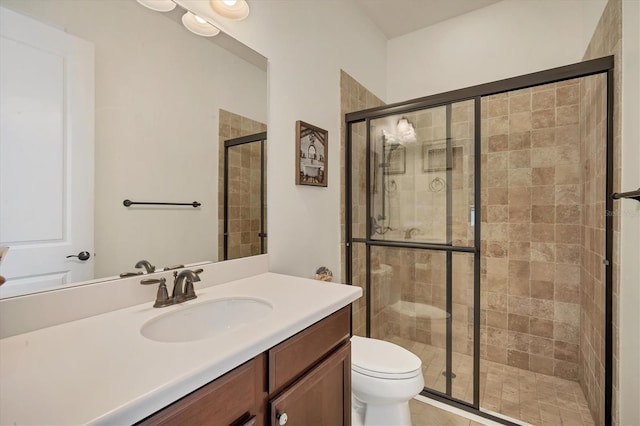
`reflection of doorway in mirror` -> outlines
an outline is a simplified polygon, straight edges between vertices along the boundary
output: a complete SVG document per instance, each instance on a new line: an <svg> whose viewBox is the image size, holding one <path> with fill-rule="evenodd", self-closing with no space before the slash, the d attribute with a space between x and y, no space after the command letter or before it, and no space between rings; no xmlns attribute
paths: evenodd
<svg viewBox="0 0 640 426"><path fill-rule="evenodd" d="M220 109L219 150L219 231L218 246L219 260L226 260L262 254L267 252L266 215L266 124Z"/></svg>
<svg viewBox="0 0 640 426"><path fill-rule="evenodd" d="M72 282L94 279L94 258L79 260L77 255L81 250L94 254L93 225L94 131L91 125L94 120L94 47L91 43L11 10L0 7L1 54L0 95L2 105L0 151L0 176L2 199L0 207L0 245L11 246L11 256L3 263L2 274L8 281L0 290L1 298L54 289ZM78 124L69 127L68 120Z"/></svg>

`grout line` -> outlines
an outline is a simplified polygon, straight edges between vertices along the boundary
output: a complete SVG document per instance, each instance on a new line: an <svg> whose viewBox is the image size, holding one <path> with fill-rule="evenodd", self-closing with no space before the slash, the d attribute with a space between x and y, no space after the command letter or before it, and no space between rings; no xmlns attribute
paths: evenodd
<svg viewBox="0 0 640 426"><path fill-rule="evenodd" d="M486 426L503 426L502 424L472 413L426 397L418 394L414 399L423 403L428 404L437 408L482 424ZM481 411L496 417L524 426L534 426L521 420L515 419L496 412L484 409L481 409Z"/></svg>

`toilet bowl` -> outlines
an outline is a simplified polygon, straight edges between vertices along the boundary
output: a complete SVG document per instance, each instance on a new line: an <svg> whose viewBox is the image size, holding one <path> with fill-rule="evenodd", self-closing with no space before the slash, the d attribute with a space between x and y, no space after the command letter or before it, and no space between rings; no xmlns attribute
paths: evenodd
<svg viewBox="0 0 640 426"><path fill-rule="evenodd" d="M419 394L425 385L421 369L421 360L411 352L393 343L376 339L353 336L351 340L352 360L352 425L396 425L411 426L411 420L409 406L409 400Z"/></svg>

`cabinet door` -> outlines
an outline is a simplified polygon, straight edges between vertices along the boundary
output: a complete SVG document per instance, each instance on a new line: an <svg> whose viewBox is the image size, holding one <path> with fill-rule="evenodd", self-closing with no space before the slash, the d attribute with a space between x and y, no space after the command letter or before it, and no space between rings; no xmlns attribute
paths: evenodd
<svg viewBox="0 0 640 426"><path fill-rule="evenodd" d="M351 375L350 342L347 343L285 390L276 398L270 401L271 425L304 426L313 426L340 425L347 426L351 424Z"/></svg>
<svg viewBox="0 0 640 426"><path fill-rule="evenodd" d="M139 423L139 425L187 425L191 426L204 425L224 426L229 425L263 425L265 420L266 378L266 357L262 354L257 357L188 395Z"/></svg>

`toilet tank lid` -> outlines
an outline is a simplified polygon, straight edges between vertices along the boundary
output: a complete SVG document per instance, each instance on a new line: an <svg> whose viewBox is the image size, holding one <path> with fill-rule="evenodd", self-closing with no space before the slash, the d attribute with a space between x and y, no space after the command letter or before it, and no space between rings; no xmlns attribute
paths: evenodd
<svg viewBox="0 0 640 426"><path fill-rule="evenodd" d="M370 338L365 338L358 336L353 336L351 340L352 364L353 369L364 374L370 372L377 376L381 373L385 375L403 375L420 370L422 362L415 354L393 343L381 340Z"/></svg>

